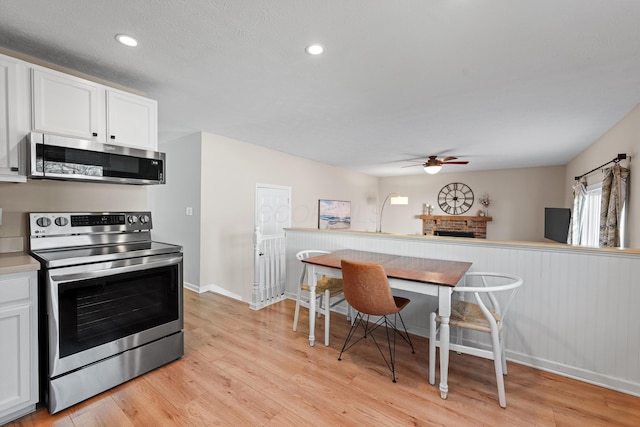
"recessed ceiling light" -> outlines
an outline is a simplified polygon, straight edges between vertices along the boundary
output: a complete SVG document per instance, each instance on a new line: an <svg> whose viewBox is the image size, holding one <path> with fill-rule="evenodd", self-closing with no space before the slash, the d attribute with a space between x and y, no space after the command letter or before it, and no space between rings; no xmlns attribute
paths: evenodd
<svg viewBox="0 0 640 427"><path fill-rule="evenodd" d="M314 44L307 46L305 50L308 54L313 55L319 55L323 53L324 49L323 45L317 44Z"/></svg>
<svg viewBox="0 0 640 427"><path fill-rule="evenodd" d="M115 36L116 40L122 44L123 44L130 47L134 47L138 44L137 40L130 36L122 34L119 34Z"/></svg>

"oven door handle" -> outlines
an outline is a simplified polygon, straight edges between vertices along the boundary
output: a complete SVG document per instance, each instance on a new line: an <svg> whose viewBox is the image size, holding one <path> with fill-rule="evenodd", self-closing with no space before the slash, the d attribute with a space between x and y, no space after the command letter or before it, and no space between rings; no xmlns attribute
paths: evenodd
<svg viewBox="0 0 640 427"><path fill-rule="evenodd" d="M126 260L114 262L112 267L98 270L60 275L51 275L51 280L58 283L66 282L70 282L115 275L121 273L125 273L173 265L182 262L184 256L180 255L181 256L157 257L162 259L151 261L146 261L149 258L143 258L145 261L136 261ZM120 263L124 265L119 266Z"/></svg>

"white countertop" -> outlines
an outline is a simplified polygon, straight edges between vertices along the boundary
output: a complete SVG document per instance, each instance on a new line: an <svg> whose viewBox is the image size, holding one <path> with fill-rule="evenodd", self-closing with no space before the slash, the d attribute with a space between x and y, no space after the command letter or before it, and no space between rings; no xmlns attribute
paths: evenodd
<svg viewBox="0 0 640 427"><path fill-rule="evenodd" d="M291 227L285 229L286 231L334 234L351 234L376 238L399 239L424 240L424 241L444 243L454 243L462 245L488 246L501 247L516 247L533 249L550 250L565 252L571 251L576 252L583 252L598 254L611 254L628 255L636 257L640 256L640 248L622 248L600 247L596 248L583 246L575 246L553 242L506 241L472 238L453 237L426 235L415 234L413 235L382 232L359 231L350 229L344 230L345 229L328 230L324 229Z"/></svg>
<svg viewBox="0 0 640 427"><path fill-rule="evenodd" d="M40 263L29 255L19 252L11 253L0 254L0 275L10 274L40 270Z"/></svg>

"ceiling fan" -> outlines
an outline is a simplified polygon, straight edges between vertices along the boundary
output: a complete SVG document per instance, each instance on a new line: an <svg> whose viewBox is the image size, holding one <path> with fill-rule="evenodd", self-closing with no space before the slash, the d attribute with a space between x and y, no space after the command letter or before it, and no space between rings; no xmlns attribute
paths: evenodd
<svg viewBox="0 0 640 427"><path fill-rule="evenodd" d="M450 156L440 159L436 158L438 157L434 155L428 157L427 161L419 165L403 166L406 167L419 166L423 166L424 170L429 174L434 174L438 173L441 169L442 165L449 164L468 164L468 161L455 161L457 157Z"/></svg>

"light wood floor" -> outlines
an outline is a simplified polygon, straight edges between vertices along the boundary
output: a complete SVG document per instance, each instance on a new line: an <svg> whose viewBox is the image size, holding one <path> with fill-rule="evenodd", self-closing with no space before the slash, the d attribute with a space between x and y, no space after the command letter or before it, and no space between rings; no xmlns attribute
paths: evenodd
<svg viewBox="0 0 640 427"><path fill-rule="evenodd" d="M362 342L345 354L340 362L337 357L348 328L345 316L332 316L330 348L319 343L310 349L305 328L308 318L304 309L298 332L291 332L294 302L285 301L260 311L251 311L246 304L210 293L199 295L185 290L185 357L53 416L42 410L18 420L10 426L202 426L206 425L245 426L397 426L412 425L473 426L640 426L640 398L634 397L512 363L506 381L507 409L498 406L492 361L452 353L449 383L449 400L442 400L437 389L427 383L427 340L414 336L415 356L402 341L397 346L397 384L392 384L390 374L375 347L369 342ZM317 324L316 337L322 337L323 318Z"/></svg>

